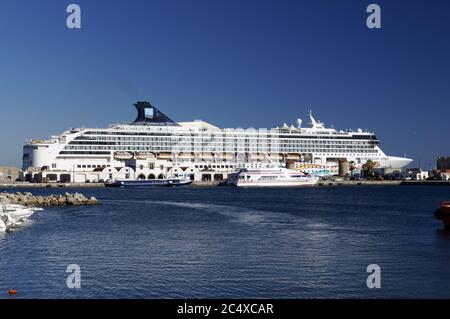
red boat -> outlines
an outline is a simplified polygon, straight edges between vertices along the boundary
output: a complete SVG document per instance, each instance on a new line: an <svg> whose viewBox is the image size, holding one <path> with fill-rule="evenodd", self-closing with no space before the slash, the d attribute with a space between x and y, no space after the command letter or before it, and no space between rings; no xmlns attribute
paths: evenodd
<svg viewBox="0 0 450 319"><path fill-rule="evenodd" d="M447 229L450 230L450 201L448 202L442 202L440 208L437 209L435 213L435 217L443 222L446 230Z"/></svg>

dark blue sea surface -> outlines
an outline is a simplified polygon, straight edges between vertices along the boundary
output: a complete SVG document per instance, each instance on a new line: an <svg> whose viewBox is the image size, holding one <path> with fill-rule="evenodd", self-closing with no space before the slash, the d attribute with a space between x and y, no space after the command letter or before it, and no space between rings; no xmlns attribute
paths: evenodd
<svg viewBox="0 0 450 319"><path fill-rule="evenodd" d="M7 297L6 290L13 288L19 292L14 298L373 298L450 297L450 234L443 233L441 223L434 219L433 213L441 201L450 200L450 188L419 186L361 186L272 189L241 189L225 187L206 188L200 187L132 189L31 189L34 194L62 193L78 191L101 200L103 204L94 206L49 208L35 214L27 227L0 237L0 298ZM68 264L78 264L81 269L81 289L69 289L66 285ZM367 289L368 264L378 264L381 268L381 289Z"/></svg>

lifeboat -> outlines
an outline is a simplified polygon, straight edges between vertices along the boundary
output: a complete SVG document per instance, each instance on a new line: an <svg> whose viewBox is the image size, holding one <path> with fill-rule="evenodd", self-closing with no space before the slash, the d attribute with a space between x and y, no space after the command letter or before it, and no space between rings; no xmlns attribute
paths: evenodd
<svg viewBox="0 0 450 319"><path fill-rule="evenodd" d="M448 202L443 202L440 207L435 212L435 216L437 219L442 221L446 229L450 230L450 201Z"/></svg>
<svg viewBox="0 0 450 319"><path fill-rule="evenodd" d="M233 153L229 153L225 152L221 154L220 157L224 159L232 160L234 158L234 154Z"/></svg>
<svg viewBox="0 0 450 319"><path fill-rule="evenodd" d="M300 158L300 154L294 153L287 153L285 157L286 160L293 160L298 161Z"/></svg>
<svg viewBox="0 0 450 319"><path fill-rule="evenodd" d="M214 154L211 152L202 152L204 153L200 153L199 156L200 158L205 159L212 159L214 158Z"/></svg>
<svg viewBox="0 0 450 319"><path fill-rule="evenodd" d="M275 161L280 160L283 158L283 154L279 153L271 153L270 155L269 153L269 158Z"/></svg>
<svg viewBox="0 0 450 319"><path fill-rule="evenodd" d="M162 152L158 154L157 158L160 159L171 159L173 155L172 153L168 152Z"/></svg>
<svg viewBox="0 0 450 319"><path fill-rule="evenodd" d="M266 156L262 153L253 153L249 155L249 159L254 160L264 160Z"/></svg>
<svg viewBox="0 0 450 319"><path fill-rule="evenodd" d="M184 153L180 153L178 156L178 158L183 159L190 159L194 158L194 154L190 152L182 152Z"/></svg>
<svg viewBox="0 0 450 319"><path fill-rule="evenodd" d="M152 159L156 158L155 154L152 152L138 152L135 157L136 157L136 159L146 160L147 159Z"/></svg>
<svg viewBox="0 0 450 319"><path fill-rule="evenodd" d="M131 159L133 158L133 154L130 152L115 152L114 154L114 158L118 160L126 160Z"/></svg>

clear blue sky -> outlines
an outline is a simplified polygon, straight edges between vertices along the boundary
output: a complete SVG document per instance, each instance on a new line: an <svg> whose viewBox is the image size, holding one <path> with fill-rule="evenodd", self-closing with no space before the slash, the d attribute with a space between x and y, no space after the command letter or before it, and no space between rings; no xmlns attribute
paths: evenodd
<svg viewBox="0 0 450 319"><path fill-rule="evenodd" d="M382 141L382 150L391 155L404 155L420 160L425 168L439 155L450 155L450 2L446 0L422 1L337 0L285 1L243 0L166 0L162 1L42 0L2 0L0 7L0 165L20 165L22 148L26 138L43 138L72 127L103 127L110 123L135 120L134 101L147 99L176 121L202 119L222 127L275 127L285 122L293 124L297 117L305 117L310 107L321 121L338 128L360 128L373 130ZM71 3L78 3L82 10L82 30L67 30L65 7ZM369 30L366 26L366 6L371 3L380 4L382 11L382 30Z"/></svg>

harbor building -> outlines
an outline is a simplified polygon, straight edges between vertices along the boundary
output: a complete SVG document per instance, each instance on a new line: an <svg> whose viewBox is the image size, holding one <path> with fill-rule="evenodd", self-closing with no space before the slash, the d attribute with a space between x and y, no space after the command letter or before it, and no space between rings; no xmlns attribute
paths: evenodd
<svg viewBox="0 0 450 319"><path fill-rule="evenodd" d="M444 181L449 181L450 179L450 157L446 157L442 156L437 158L436 165L436 172L435 170L436 175L440 179Z"/></svg>
<svg viewBox="0 0 450 319"><path fill-rule="evenodd" d="M14 182L19 179L20 175L20 171L18 168L14 167L0 167L0 183L10 182Z"/></svg>
<svg viewBox="0 0 450 319"><path fill-rule="evenodd" d="M436 163L436 169L440 171L443 171L450 170L450 157L438 157Z"/></svg>
<svg viewBox="0 0 450 319"><path fill-rule="evenodd" d="M64 182L95 182L111 180L120 178L159 179L175 177L179 174L188 175L195 181L220 181L239 168L256 168L275 164L285 166L289 163L295 167L303 167L338 174L339 161L345 159L354 170L360 169L369 159L379 168L399 169L409 164L412 160L407 158L388 156L381 150L379 141L374 133L359 129L345 131L327 127L310 113L308 122L305 126L300 118L290 125L285 123L279 127L268 129L221 128L203 121L179 122L174 121L148 102L138 102L134 104L138 115L133 123L114 124L106 128L74 128L44 140L29 140L23 148L23 163L24 179L29 181Z"/></svg>

